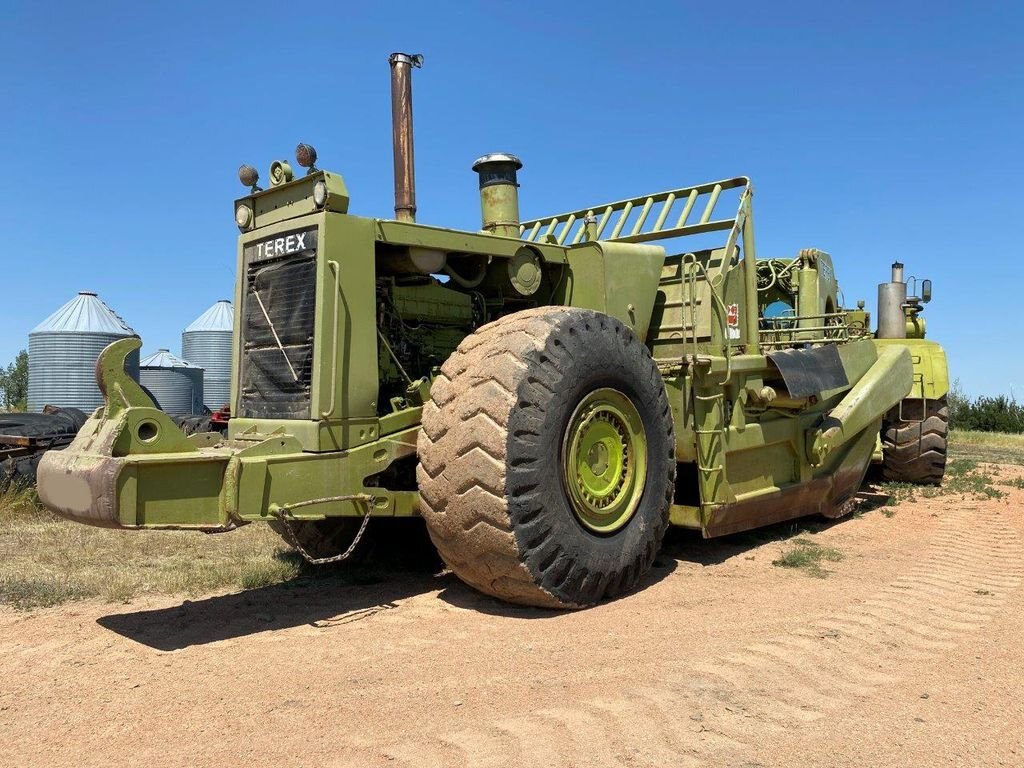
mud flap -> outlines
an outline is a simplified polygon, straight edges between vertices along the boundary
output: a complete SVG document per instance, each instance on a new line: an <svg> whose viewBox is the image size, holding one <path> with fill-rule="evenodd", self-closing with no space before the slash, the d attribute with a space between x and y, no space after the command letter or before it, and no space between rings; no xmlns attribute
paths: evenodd
<svg viewBox="0 0 1024 768"><path fill-rule="evenodd" d="M819 394L824 391L840 389L849 386L849 381L836 345L828 344L819 347L802 349L789 349L770 352L767 356L777 368L782 376L790 397L801 398Z"/></svg>

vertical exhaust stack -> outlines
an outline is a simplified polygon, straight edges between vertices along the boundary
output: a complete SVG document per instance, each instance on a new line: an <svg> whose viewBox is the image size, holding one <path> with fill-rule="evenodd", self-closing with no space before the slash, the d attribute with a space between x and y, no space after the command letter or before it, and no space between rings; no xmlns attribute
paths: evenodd
<svg viewBox="0 0 1024 768"><path fill-rule="evenodd" d="M471 168L479 175L482 221L482 228L493 234L509 237L519 238L520 232L517 171L524 166L517 156L505 153L491 153L477 159Z"/></svg>
<svg viewBox="0 0 1024 768"><path fill-rule="evenodd" d="M904 264L895 261L892 265L892 274L890 282L879 284L878 289L878 328L877 337L885 339L905 339L907 332L904 306L907 302L907 285L904 279Z"/></svg>
<svg viewBox="0 0 1024 768"><path fill-rule="evenodd" d="M415 190L411 68L422 67L423 55L397 52L390 55L392 120L394 164L395 208L396 220L415 223L416 205Z"/></svg>

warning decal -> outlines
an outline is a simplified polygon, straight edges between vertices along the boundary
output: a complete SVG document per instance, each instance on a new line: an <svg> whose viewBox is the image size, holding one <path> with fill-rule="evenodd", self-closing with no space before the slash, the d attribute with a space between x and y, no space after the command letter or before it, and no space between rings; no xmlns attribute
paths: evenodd
<svg viewBox="0 0 1024 768"><path fill-rule="evenodd" d="M727 337L730 339L736 339L740 338L739 319L739 305L735 303L727 305Z"/></svg>

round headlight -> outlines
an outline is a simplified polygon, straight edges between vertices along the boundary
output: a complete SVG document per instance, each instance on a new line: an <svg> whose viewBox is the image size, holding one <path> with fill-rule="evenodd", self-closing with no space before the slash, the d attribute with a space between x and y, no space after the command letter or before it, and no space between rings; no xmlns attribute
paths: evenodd
<svg viewBox="0 0 1024 768"><path fill-rule="evenodd" d="M236 223L240 230L245 230L249 228L252 222L253 216L252 210L247 206L243 204L236 207L235 218Z"/></svg>
<svg viewBox="0 0 1024 768"><path fill-rule="evenodd" d="M314 185L313 192L313 198L314 202L317 207L322 207L326 204L328 193L328 189L325 181L321 180Z"/></svg>
<svg viewBox="0 0 1024 768"><path fill-rule="evenodd" d="M299 143L296 148L296 161L302 167L307 168L311 173L315 168L315 163L317 159L317 154L315 148L308 144L304 143Z"/></svg>
<svg viewBox="0 0 1024 768"><path fill-rule="evenodd" d="M258 171L252 165L243 164L239 169L239 179L244 186L255 188L259 179Z"/></svg>

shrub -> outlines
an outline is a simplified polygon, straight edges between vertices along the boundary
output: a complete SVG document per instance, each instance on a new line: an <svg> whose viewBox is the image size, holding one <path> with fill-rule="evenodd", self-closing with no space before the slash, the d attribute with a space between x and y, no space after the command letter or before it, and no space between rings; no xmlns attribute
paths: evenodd
<svg viewBox="0 0 1024 768"><path fill-rule="evenodd" d="M954 381L948 396L950 424L953 429L1011 433L1024 433L1024 404L1017 402L1014 395L980 396L972 400L965 395L958 381Z"/></svg>

